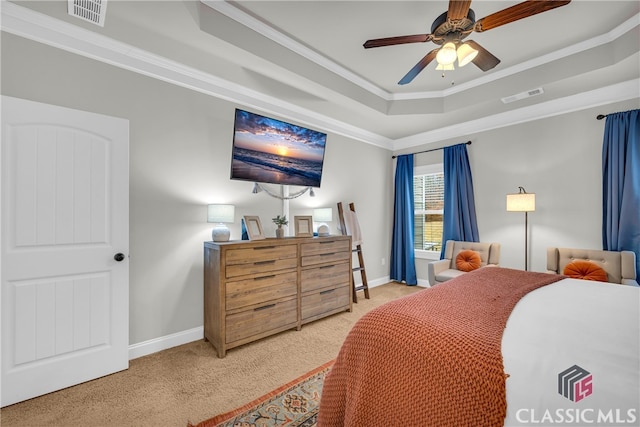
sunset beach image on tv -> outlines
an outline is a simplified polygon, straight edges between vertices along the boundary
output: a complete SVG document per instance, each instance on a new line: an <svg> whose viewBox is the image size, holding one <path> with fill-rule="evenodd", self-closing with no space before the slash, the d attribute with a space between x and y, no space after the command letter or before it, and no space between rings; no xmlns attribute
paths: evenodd
<svg viewBox="0 0 640 427"><path fill-rule="evenodd" d="M264 183L305 186L312 187L320 187L327 134L303 127L242 110L236 108L235 117L232 156L231 179L236 179Z"/></svg>

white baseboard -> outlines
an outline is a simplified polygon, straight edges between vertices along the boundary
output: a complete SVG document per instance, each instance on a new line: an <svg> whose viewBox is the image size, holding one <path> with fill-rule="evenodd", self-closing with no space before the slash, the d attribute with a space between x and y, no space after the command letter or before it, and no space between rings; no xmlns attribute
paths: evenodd
<svg viewBox="0 0 640 427"><path fill-rule="evenodd" d="M368 280L368 287L371 288L383 285L390 282L390 280L389 276L384 277L372 280Z"/></svg>
<svg viewBox="0 0 640 427"><path fill-rule="evenodd" d="M129 360L135 359L141 357L177 346L185 344L202 339L204 339L204 329L202 325L191 329L161 337L130 345L128 350L129 352ZM368 281L369 288L380 286L390 282L389 276L384 277ZM422 284L419 280L418 286L428 286L428 282Z"/></svg>
<svg viewBox="0 0 640 427"><path fill-rule="evenodd" d="M389 283L391 281L390 276L386 276L386 277L378 279L376 279L372 281L368 281L368 287L371 288ZM427 279L418 279L418 281L417 286L422 287L431 287Z"/></svg>
<svg viewBox="0 0 640 427"><path fill-rule="evenodd" d="M165 336L156 338L139 343L133 344L129 346L129 360L135 359L147 355L191 342L199 340L204 338L204 330L203 326L198 327Z"/></svg>

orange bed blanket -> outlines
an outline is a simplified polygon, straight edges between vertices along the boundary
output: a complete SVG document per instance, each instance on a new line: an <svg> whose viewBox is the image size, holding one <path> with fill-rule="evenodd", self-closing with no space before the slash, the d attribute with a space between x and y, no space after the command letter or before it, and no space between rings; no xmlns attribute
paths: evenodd
<svg viewBox="0 0 640 427"><path fill-rule="evenodd" d="M350 426L354 427L431 426L502 426L506 415L506 378L501 351L502 335L512 309L521 298L530 291L565 278L561 276L502 268L487 267L479 269L424 291L390 302L371 311L361 318L349 333L324 384L318 418L318 427Z"/></svg>

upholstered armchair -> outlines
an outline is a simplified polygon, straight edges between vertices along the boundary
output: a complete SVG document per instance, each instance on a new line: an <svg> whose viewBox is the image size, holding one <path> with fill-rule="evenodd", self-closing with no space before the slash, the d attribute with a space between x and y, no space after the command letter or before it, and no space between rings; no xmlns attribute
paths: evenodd
<svg viewBox="0 0 640 427"><path fill-rule="evenodd" d="M564 274L572 277L589 276L593 277L601 268L606 274L606 281L611 283L638 286L635 267L636 260L635 253L631 251L611 251L583 249L548 247L547 250L547 273Z"/></svg>
<svg viewBox="0 0 640 427"><path fill-rule="evenodd" d="M500 257L500 244L496 243L468 242L448 240L445 246L444 258L440 260L430 262L428 265L428 279L431 286L441 283L466 273L477 267L494 266L498 266ZM476 253L479 258L479 263L469 260L465 255L470 253L466 251L472 251ZM458 266L464 267L462 271Z"/></svg>

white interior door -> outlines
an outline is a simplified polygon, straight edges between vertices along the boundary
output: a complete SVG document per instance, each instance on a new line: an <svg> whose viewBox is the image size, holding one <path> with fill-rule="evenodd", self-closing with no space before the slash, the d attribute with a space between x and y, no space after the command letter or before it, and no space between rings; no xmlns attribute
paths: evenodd
<svg viewBox="0 0 640 427"><path fill-rule="evenodd" d="M2 244L0 261L1 299L1 406L8 405L128 368L128 172L129 126L127 120L2 96L2 139L0 155L0 181L2 192L0 214Z"/></svg>

